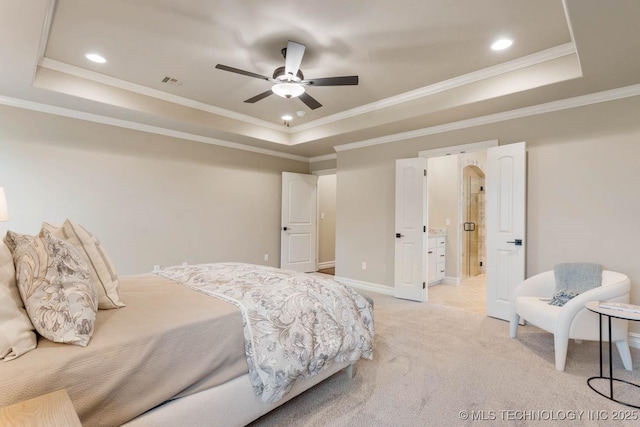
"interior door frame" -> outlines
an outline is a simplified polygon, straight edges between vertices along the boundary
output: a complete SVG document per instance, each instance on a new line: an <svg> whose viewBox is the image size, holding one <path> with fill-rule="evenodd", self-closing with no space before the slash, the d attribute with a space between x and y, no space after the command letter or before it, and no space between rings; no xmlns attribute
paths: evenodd
<svg viewBox="0 0 640 427"><path fill-rule="evenodd" d="M320 207L320 194L317 187L317 180L316 183L316 195L317 199L316 220L316 272L319 268L320 239L320 214L321 216ZM336 175L336 195L337 193L337 168L333 168L329 169L325 169L313 171L310 173L319 177L329 175ZM334 268L336 260L334 255ZM334 253L335 255L335 241L334 243Z"/></svg>
<svg viewBox="0 0 640 427"><path fill-rule="evenodd" d="M489 140L479 142L428 150L423 150L418 153L418 157L435 158L451 155L456 155L481 151L485 151L489 148L494 147L499 145L499 140ZM459 230L455 243L457 249L456 268L457 279L454 284L460 284L461 273L462 241L462 236ZM461 186L458 185L456 191L457 191L456 198L458 204L456 213L458 217L455 222L457 227L461 228L461 205L460 201L461 195ZM459 181L463 169L458 166L457 174ZM427 185L427 200L429 200L429 185ZM427 165L427 180L429 183L429 169ZM427 230L431 225L427 223ZM448 282L445 276L445 282Z"/></svg>

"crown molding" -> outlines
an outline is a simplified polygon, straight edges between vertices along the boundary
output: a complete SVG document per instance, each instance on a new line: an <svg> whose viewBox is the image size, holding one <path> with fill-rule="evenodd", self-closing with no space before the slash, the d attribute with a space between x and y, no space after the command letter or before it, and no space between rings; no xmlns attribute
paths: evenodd
<svg viewBox="0 0 640 427"><path fill-rule="evenodd" d="M579 107L640 95L640 84L579 96L523 108L488 115L434 126L355 142L333 147L338 152L345 151L377 145L447 132L504 121Z"/></svg>
<svg viewBox="0 0 640 427"><path fill-rule="evenodd" d="M333 153L331 154L330 154L309 158L309 163L313 163L322 161L329 160L337 159L337 153Z"/></svg>
<svg viewBox="0 0 640 427"><path fill-rule="evenodd" d="M115 87L136 93L237 120L289 134L293 134L349 118L368 113L466 85L528 67L565 56L577 53L575 45L570 42L552 48L443 81L411 91L328 116L303 124L287 128L270 122L194 100L112 77L93 71L51 59L43 56L39 61L39 65L45 68ZM288 145L292 145L289 137Z"/></svg>
<svg viewBox="0 0 640 427"><path fill-rule="evenodd" d="M280 131L286 134L290 133L290 129L270 122L201 102L166 92L116 78L90 70L68 64L45 57L41 57L39 64L42 67L99 83L115 87L146 96L188 107L240 121L250 124L274 130Z"/></svg>
<svg viewBox="0 0 640 427"><path fill-rule="evenodd" d="M389 107L449 90L532 66L569 55L576 54L577 50L573 41L557 46L519 58L469 73L398 95L338 113L290 128L292 134L356 116Z"/></svg>
<svg viewBox="0 0 640 427"><path fill-rule="evenodd" d="M0 104L40 112L118 127L166 136L198 142L229 148L261 154L304 162L308 162L310 158L282 152L232 142L210 137L149 125L139 123L66 108L15 98L8 97L0 95Z"/></svg>

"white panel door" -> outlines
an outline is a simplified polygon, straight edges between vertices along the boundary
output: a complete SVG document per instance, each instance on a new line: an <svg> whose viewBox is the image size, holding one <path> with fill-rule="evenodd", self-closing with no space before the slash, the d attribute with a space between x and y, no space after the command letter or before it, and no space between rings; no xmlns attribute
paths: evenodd
<svg viewBox="0 0 640 427"><path fill-rule="evenodd" d="M412 158L414 159L396 159L396 197L395 220L395 262L394 297L424 302L427 298L426 279L427 272L426 217L426 158Z"/></svg>
<svg viewBox="0 0 640 427"><path fill-rule="evenodd" d="M486 285L487 315L508 321L510 314L510 303L514 287L525 279L525 236L526 214L525 206L526 198L526 144L522 142L487 149L486 199L487 219L487 281Z"/></svg>
<svg viewBox="0 0 640 427"><path fill-rule="evenodd" d="M302 272L316 272L316 248L317 230L316 225L317 195L317 176L311 175L282 172L282 205L281 228L281 268L289 269Z"/></svg>

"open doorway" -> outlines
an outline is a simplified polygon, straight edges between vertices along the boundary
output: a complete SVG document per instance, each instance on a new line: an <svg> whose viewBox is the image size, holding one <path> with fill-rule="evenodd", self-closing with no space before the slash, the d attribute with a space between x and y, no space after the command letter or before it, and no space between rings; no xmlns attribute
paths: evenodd
<svg viewBox="0 0 640 427"><path fill-rule="evenodd" d="M487 156L485 146L479 147L467 147L458 151L429 156L427 163L427 200L429 236L432 241L434 236L445 242L444 258L438 253L438 262L445 260L445 273L439 280L429 281L429 302L457 307L473 312L486 314L486 194L485 175Z"/></svg>
<svg viewBox="0 0 640 427"><path fill-rule="evenodd" d="M335 171L330 171L319 174L317 183L318 207L318 233L317 268L318 272L326 274L335 275L335 252L336 230L336 190L337 180Z"/></svg>

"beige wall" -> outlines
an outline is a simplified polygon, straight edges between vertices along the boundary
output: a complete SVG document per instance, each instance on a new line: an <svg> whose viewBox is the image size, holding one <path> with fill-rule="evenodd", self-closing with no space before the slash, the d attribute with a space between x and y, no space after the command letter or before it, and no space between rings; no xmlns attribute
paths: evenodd
<svg viewBox="0 0 640 427"><path fill-rule="evenodd" d="M172 265L186 261L192 263L223 261L239 261L279 266L280 245L281 171L308 173L308 163L263 155L8 107L0 107L0 185L5 187L11 221L0 224L3 232L9 229L25 233L37 233L43 220L58 224L68 217L84 225L99 237L109 252L120 274L149 272L155 264ZM269 262L263 262L264 253L269 255Z"/></svg>
<svg viewBox="0 0 640 427"><path fill-rule="evenodd" d="M336 174L329 175L323 175L318 177L318 215L319 219L318 226L318 263L335 263L335 240L336 208Z"/></svg>
<svg viewBox="0 0 640 427"><path fill-rule="evenodd" d="M552 268L556 263L570 261L590 261L602 263L605 268L624 272L630 276L632 283L632 301L640 304L640 265L637 261L637 238L640 234L640 198L637 193L640 186L640 123L638 119L640 97L631 98L513 120L410 140L338 153L338 202L336 276L392 287L394 264L394 177L395 158L417 157L419 151L447 146L497 139L503 144L526 141L528 148L527 240L527 276ZM369 268L365 271L361 269L361 261L367 261Z"/></svg>

